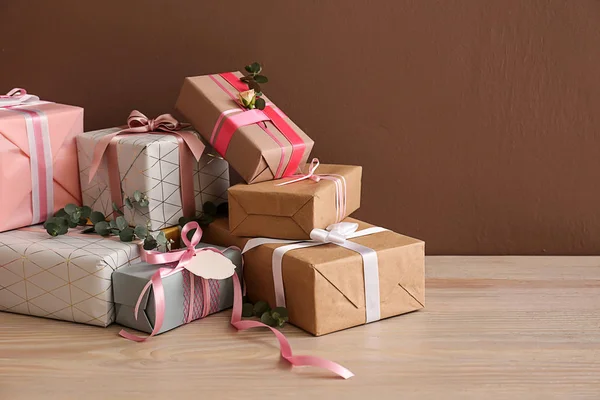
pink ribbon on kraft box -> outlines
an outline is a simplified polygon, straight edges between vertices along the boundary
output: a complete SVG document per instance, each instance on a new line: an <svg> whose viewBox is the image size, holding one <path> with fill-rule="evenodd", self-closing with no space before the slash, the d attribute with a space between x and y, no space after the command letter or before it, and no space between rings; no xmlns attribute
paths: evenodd
<svg viewBox="0 0 600 400"><path fill-rule="evenodd" d="M193 172L193 161L198 162L205 148L204 144L193 132L182 130L188 127L181 123L170 114L163 114L154 119L150 119L136 109L130 113L127 122L127 128L104 136L99 140L95 147L88 180L92 180L105 156L108 164L108 176L111 199L120 210L123 206L123 200L118 163L117 148L118 136L125 134L169 134L174 135L178 142L179 152L181 197L183 214L186 217L191 218L195 216L195 206Z"/></svg>
<svg viewBox="0 0 600 400"><path fill-rule="evenodd" d="M217 249L208 247L198 249L194 247L201 241L202 231L197 222L190 222L183 227L181 236L186 248L165 253L154 251L142 251L142 259L151 264L168 264L158 270L141 292L134 311L137 318L141 302L147 290L153 289L156 314L156 318L152 333L147 337L143 338L121 330L119 334L127 339L139 342L144 341L153 336L159 331L164 320L165 306L165 297L162 279L172 274L181 272L184 268L190 270L190 277L194 276L194 272L198 273L198 269L191 268L190 264L196 255L203 252L223 253ZM259 327L269 328L275 335L280 345L280 354L282 358L294 366L313 366L326 369L345 379L351 378L354 374L344 367L334 362L318 357L302 355L294 356L289 342L282 332L259 321L242 320L242 290L240 281L237 274L232 270L234 290L234 296L231 325L239 331ZM204 309L210 306L210 290L204 287ZM187 239L187 234L194 229L195 231L191 239ZM167 265L176 263L174 267ZM203 268L203 266L196 266L196 268Z"/></svg>
<svg viewBox="0 0 600 400"><path fill-rule="evenodd" d="M237 96L228 89L218 80L216 75L209 76L217 86L226 93L237 103L238 107L223 111L218 118L210 137L210 143L224 158L234 133L241 127L253 124L257 124L279 145L281 152L279 164L274 177L278 179L296 174L306 148L306 144L293 128L284 120L285 114L271 103L267 104L264 110L254 109L246 109L240 104ZM259 122L271 121L293 147L288 164L284 165L286 154L285 146L267 126ZM232 72L217 74L239 92L248 91L248 85Z"/></svg>
<svg viewBox="0 0 600 400"><path fill-rule="evenodd" d="M63 164L75 161L76 157L74 134L82 132L82 109L40 100L38 96L28 94L25 89L15 88L0 97L0 118L5 116L9 119L0 125L0 135L7 139L6 145L0 146L0 150L8 150L5 146L17 146L22 153L7 152L2 161L6 162L2 168L5 173L4 179L10 180L10 171L23 167L21 158L26 156L29 160L30 180L25 180L19 175L11 184L12 192L5 194L22 202L13 204L17 209L7 210L11 214L4 216L0 210L0 231L36 224L44 221L54 213L55 207L63 207L67 202L80 203L79 184L71 182L73 175L61 173L64 168ZM25 204L20 196L22 191L31 191L31 208L24 213ZM64 144L65 152L74 153L66 155L64 151L58 161L59 173L55 171L56 156ZM3 207L10 208L9 199L2 199ZM22 121L10 121L16 116ZM60 114L67 108L70 112ZM9 127L2 129L4 124ZM52 122L48 119L52 115Z"/></svg>

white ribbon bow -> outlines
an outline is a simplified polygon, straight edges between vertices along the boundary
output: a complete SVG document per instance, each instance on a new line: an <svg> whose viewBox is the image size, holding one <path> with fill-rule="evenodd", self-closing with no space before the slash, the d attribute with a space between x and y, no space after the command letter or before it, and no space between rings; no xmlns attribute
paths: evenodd
<svg viewBox="0 0 600 400"><path fill-rule="evenodd" d="M14 88L5 95L0 95L0 107L4 107L20 105L40 102L40 98L38 96L27 94L26 90L19 88Z"/></svg>
<svg viewBox="0 0 600 400"><path fill-rule="evenodd" d="M271 243L278 244L288 244L275 249L272 256L272 264L276 302L277 306L285 307L286 304L282 270L282 263L284 254L291 250L328 244L334 244L356 252L361 255L363 261L366 323L374 322L380 319L380 298L377 254L375 250L348 240L354 238L387 231L387 229L379 227L372 227L358 231L358 223L340 222L329 226L325 229L313 229L310 234L311 241L258 238L250 239L242 250L242 254L258 246Z"/></svg>

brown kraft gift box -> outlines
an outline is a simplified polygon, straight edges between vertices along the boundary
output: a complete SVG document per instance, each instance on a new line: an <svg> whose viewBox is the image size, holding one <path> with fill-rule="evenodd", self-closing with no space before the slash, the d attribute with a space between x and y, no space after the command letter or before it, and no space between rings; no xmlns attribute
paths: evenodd
<svg viewBox="0 0 600 400"><path fill-rule="evenodd" d="M282 266L287 307L291 323L317 336L364 324L366 320L363 265L361 256L357 253L334 244L325 244L318 246L288 251L284 256ZM424 307L424 241L387 231L349 240L376 250L379 264L380 303L381 319L414 311ZM244 276L250 301L266 300L272 308L276 305L272 269L272 251L283 244L265 244L244 253ZM233 237L228 230L228 220L218 219L204 230L203 241L222 246L234 245L243 248L249 238ZM373 226L348 217L344 222L357 222L360 230Z"/></svg>
<svg viewBox="0 0 600 400"><path fill-rule="evenodd" d="M336 222L336 185L333 181L322 179L318 182L308 179L281 186L276 185L291 179L290 178L259 183L251 185L239 184L228 189L229 211L229 227L231 235L254 237L267 237L285 239L309 239L312 229L317 228L323 229ZM321 164L316 171L317 174L334 174L343 176L346 183L346 210L343 219L360 207L362 166L326 165Z"/></svg>
<svg viewBox="0 0 600 400"><path fill-rule="evenodd" d="M239 91L219 74L187 77L184 82L177 101L176 107L203 137L212 144L247 183L255 183L279 178L293 174L296 170L285 176L281 173L291 161L293 146L283 133L270 121L256 123L238 128L233 134L224 154L220 151L220 147L211 139L218 140L226 118L220 118L222 113L241 107L235 99ZM301 166L305 164L312 149L314 142L293 122L287 116L283 116L283 120L289 125L298 137L306 146L297 164ZM233 76L240 77L244 76L239 72L235 72ZM264 94L262 97L269 105L270 101ZM217 123L219 128L213 136ZM276 105L270 105L276 110ZM254 112L260 110L250 110Z"/></svg>

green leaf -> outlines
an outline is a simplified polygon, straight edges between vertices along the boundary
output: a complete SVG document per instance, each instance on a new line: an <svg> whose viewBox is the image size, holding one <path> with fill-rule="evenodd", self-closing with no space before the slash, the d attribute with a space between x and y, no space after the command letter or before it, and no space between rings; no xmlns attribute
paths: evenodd
<svg viewBox="0 0 600 400"><path fill-rule="evenodd" d="M82 234L86 234L93 233L95 232L95 228L94 227L90 227L88 228L87 228L81 231Z"/></svg>
<svg viewBox="0 0 600 400"><path fill-rule="evenodd" d="M244 67L247 72L252 73L252 67L251 65L247 65Z"/></svg>
<svg viewBox="0 0 600 400"><path fill-rule="evenodd" d="M213 203L209 201L208 201L203 204L203 213L212 216L216 216L217 212L217 206Z"/></svg>
<svg viewBox="0 0 600 400"><path fill-rule="evenodd" d="M255 81L260 84L263 84L268 82L268 78L266 76L262 75L255 75L254 78Z"/></svg>
<svg viewBox="0 0 600 400"><path fill-rule="evenodd" d="M198 220L199 225L203 227L205 227L211 224L215 219L216 218L212 216L207 214L203 214Z"/></svg>
<svg viewBox="0 0 600 400"><path fill-rule="evenodd" d="M64 208L62 208L56 212L54 216L55 217L66 217L68 215L65 211Z"/></svg>
<svg viewBox="0 0 600 400"><path fill-rule="evenodd" d="M78 223L81 218L81 209L77 208L74 212L70 214L70 220L73 222Z"/></svg>
<svg viewBox="0 0 600 400"><path fill-rule="evenodd" d="M182 227L189 222L193 220L191 219L183 216L179 218L178 223L180 227Z"/></svg>
<svg viewBox="0 0 600 400"><path fill-rule="evenodd" d="M287 319L279 318L276 319L277 323L277 327L281 328L282 327L284 326L287 321Z"/></svg>
<svg viewBox="0 0 600 400"><path fill-rule="evenodd" d="M278 318L287 318L288 316L288 310L284 307L275 307L272 311L274 318L275 316L274 314L276 313L278 314Z"/></svg>
<svg viewBox="0 0 600 400"><path fill-rule="evenodd" d="M119 208L115 202L112 203L112 208L116 214L120 215L124 215L122 211Z"/></svg>
<svg viewBox="0 0 600 400"><path fill-rule="evenodd" d="M248 318L254 316L253 305L250 303L244 303L242 307L242 317Z"/></svg>
<svg viewBox="0 0 600 400"><path fill-rule="evenodd" d="M142 198L142 194L139 190L135 190L137 191L134 191L133 197L136 202L139 202Z"/></svg>
<svg viewBox="0 0 600 400"><path fill-rule="evenodd" d="M248 82L254 78L251 76L242 76L244 77L240 77L240 81L244 82ZM249 70L248 72L250 72Z"/></svg>
<svg viewBox="0 0 600 400"><path fill-rule="evenodd" d="M75 204L69 203L64 207L64 211L68 214L70 215L75 212L78 208Z"/></svg>
<svg viewBox="0 0 600 400"><path fill-rule="evenodd" d="M93 211L90 215L90 220L94 225L99 222L105 221L106 218L105 218L104 214L98 211Z"/></svg>
<svg viewBox="0 0 600 400"><path fill-rule="evenodd" d="M81 212L81 218L86 219L88 219L89 218L92 211L92 209L88 206L84 206L80 208Z"/></svg>
<svg viewBox="0 0 600 400"><path fill-rule="evenodd" d="M44 224L44 226L46 230L49 235L54 237L58 236L59 232L59 227L57 224L50 222L48 222Z"/></svg>
<svg viewBox="0 0 600 400"><path fill-rule="evenodd" d="M217 211L216 216L219 217L228 217L228 202L223 202L217 206Z"/></svg>
<svg viewBox="0 0 600 400"><path fill-rule="evenodd" d="M249 89L254 89L256 93L257 92L262 92L260 85L255 81L254 82L253 80L248 82Z"/></svg>
<svg viewBox="0 0 600 400"><path fill-rule="evenodd" d="M193 229L189 231L188 232L186 236L189 241L191 241L194 234L195 234L196 230L197 229Z"/></svg>
<svg viewBox="0 0 600 400"><path fill-rule="evenodd" d="M122 230L126 229L128 227L128 223L124 217L123 216L119 216L115 219L116 223L117 229Z"/></svg>
<svg viewBox="0 0 600 400"><path fill-rule="evenodd" d="M278 321L272 317L270 313L267 311L262 314L260 318L261 322L267 325L272 327L276 327L278 325Z"/></svg>
<svg viewBox="0 0 600 400"><path fill-rule="evenodd" d="M79 226L87 226L88 219L83 217L81 218L80 219L78 223Z"/></svg>
<svg viewBox="0 0 600 400"><path fill-rule="evenodd" d="M266 106L266 103L264 99L262 98L256 98L255 104L256 108L260 110L264 110Z"/></svg>
<svg viewBox="0 0 600 400"><path fill-rule="evenodd" d="M262 69L261 64L257 62L254 62L248 66L249 68L248 72L256 74L260 73L261 69Z"/></svg>
<svg viewBox="0 0 600 400"><path fill-rule="evenodd" d="M148 230L146 226L141 225L137 225L134 230L135 235L139 238L142 239L146 238L148 235Z"/></svg>
<svg viewBox="0 0 600 400"><path fill-rule="evenodd" d="M254 314L258 317L262 315L266 312L269 311L269 304L264 301L258 301L254 306Z"/></svg>
<svg viewBox="0 0 600 400"><path fill-rule="evenodd" d="M131 242L134 238L134 229L130 227L126 227L125 229L120 232L119 237L121 241L126 242Z"/></svg>
<svg viewBox="0 0 600 400"><path fill-rule="evenodd" d="M165 245L168 241L164 232L162 231L160 231L157 236L156 239L157 242L162 245Z"/></svg>
<svg viewBox="0 0 600 400"><path fill-rule="evenodd" d="M78 226L78 222L80 221L74 221L71 219L67 220L68 223L68 227L70 228L74 228Z"/></svg>
<svg viewBox="0 0 600 400"><path fill-rule="evenodd" d="M132 202L130 198L128 197L126 197L124 201L126 207L130 208L128 209L133 209L134 207Z"/></svg>
<svg viewBox="0 0 600 400"><path fill-rule="evenodd" d="M118 229L117 224L115 220L110 220L109 222L108 220L111 229Z"/></svg>
<svg viewBox="0 0 600 400"><path fill-rule="evenodd" d="M111 234L115 235L119 235L121 231L117 228L112 228L110 231Z"/></svg>
<svg viewBox="0 0 600 400"><path fill-rule="evenodd" d="M140 207L145 207L149 206L149 199L145 197L143 197L138 203Z"/></svg>
<svg viewBox="0 0 600 400"><path fill-rule="evenodd" d="M146 250L151 250L155 249L158 245L157 241L153 238L153 237L149 236L144 240L143 247Z"/></svg>
<svg viewBox="0 0 600 400"><path fill-rule="evenodd" d="M97 233L102 236L108 236L110 233L110 226L108 222L104 221L99 221L94 224L94 228L96 232ZM93 212L92 215L93 217Z"/></svg>

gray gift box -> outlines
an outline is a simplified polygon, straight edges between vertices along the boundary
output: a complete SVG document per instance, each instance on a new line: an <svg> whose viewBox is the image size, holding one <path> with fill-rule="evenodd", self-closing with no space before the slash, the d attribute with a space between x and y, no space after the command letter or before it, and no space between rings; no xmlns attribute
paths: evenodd
<svg viewBox="0 0 600 400"><path fill-rule="evenodd" d="M138 264L121 268L112 274L112 278L116 316L116 323L140 331L149 333L153 330L156 313L153 291L151 287L145 294L141 302L137 321L134 314L136 303L143 289L155 272L163 266L150 264L143 262ZM182 325L186 323L187 311L190 306L190 271L184 270L179 273L173 274L162 279L165 295L165 312L163 324L158 333L163 333ZM232 307L233 303L233 277L221 280L208 280L213 301L211 301L210 314ZM201 243L195 248L212 247L219 248L236 266L236 273L242 281L242 257L240 251ZM204 296L202 283L200 277L195 277L194 282L193 320L201 318L201 310Z"/></svg>

